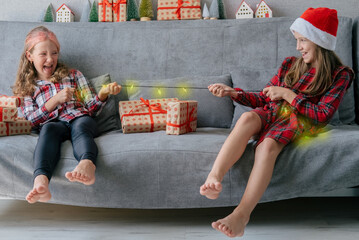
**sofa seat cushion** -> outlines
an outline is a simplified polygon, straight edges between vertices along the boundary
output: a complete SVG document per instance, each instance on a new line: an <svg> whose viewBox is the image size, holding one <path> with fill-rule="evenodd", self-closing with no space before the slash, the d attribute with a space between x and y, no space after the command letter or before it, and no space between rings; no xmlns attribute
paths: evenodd
<svg viewBox="0 0 359 240"><path fill-rule="evenodd" d="M220 128L199 128L198 131L178 136L166 135L164 131L149 133L143 133L123 134L118 131L110 132L95 139L99 149L99 155L97 160L96 183L90 187L79 183L70 183L64 176L66 172L71 170L76 166L77 162L73 156L71 144L68 140L62 144L61 158L57 166L49 187L53 197L51 202L72 205L100 207L131 208L186 208L232 206L237 205L244 191L254 160L254 142L250 141L242 157L230 170L225 176L223 182L223 190L220 197L215 201L207 199L199 194L199 188L204 182L223 143L231 130ZM299 146L292 144L286 146L283 152L279 155L271 182L261 201L262 202L312 195L332 190L359 185L359 167L357 142L359 142L359 126L342 125L331 128L322 136L318 138L313 138L310 144ZM32 187L32 177L33 167L32 156L37 140L37 135L19 136L4 137L0 146L0 170L2 177L0 184L0 192L2 197L8 197L23 200L28 192Z"/></svg>

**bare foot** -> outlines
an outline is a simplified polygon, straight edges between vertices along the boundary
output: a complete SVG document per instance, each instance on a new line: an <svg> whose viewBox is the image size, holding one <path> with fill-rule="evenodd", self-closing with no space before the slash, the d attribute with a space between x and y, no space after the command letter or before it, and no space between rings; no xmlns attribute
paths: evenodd
<svg viewBox="0 0 359 240"><path fill-rule="evenodd" d="M220 193L222 190L222 185L220 179L210 174L209 175L206 181L200 188L200 194L210 199L216 199L218 198Z"/></svg>
<svg viewBox="0 0 359 240"><path fill-rule="evenodd" d="M212 227L217 230L223 233L229 237L239 237L243 236L245 228L248 223L249 219L249 216L242 214L239 212L234 211L231 214L224 218L212 223Z"/></svg>
<svg viewBox="0 0 359 240"><path fill-rule="evenodd" d="M43 175L38 175L34 180L34 185L32 190L27 194L26 199L31 204L39 201L40 202L46 202L50 200L51 198L51 194L48 187L49 183L47 176Z"/></svg>
<svg viewBox="0 0 359 240"><path fill-rule="evenodd" d="M91 160L85 159L81 160L74 170L71 172L66 172L65 176L69 181L74 182L78 182L82 183L86 185L91 185L95 183L95 173L96 167Z"/></svg>

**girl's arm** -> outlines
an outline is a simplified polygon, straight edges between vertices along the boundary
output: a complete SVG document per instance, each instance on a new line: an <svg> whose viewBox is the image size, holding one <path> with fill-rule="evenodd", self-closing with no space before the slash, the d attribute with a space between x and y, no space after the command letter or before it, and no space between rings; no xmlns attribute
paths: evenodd
<svg viewBox="0 0 359 240"><path fill-rule="evenodd" d="M271 101L275 101L283 99L290 101L294 96L292 91L288 92L285 90L290 90L282 87L285 84L283 83L285 74L289 70L296 59L295 57L286 57L281 66L278 70L276 74L272 78L266 85L263 91L258 93L256 92L245 92L240 89L236 89L239 93L233 100L243 105L248 106L254 108L259 107L263 107ZM280 98L276 99L275 97L271 98L267 93L266 89L270 89L271 88L275 88L280 89L286 93L284 97L284 95Z"/></svg>
<svg viewBox="0 0 359 240"><path fill-rule="evenodd" d="M110 94L116 95L117 94L121 91L121 86L120 86L116 83L111 83L106 86L103 86L97 95L95 93L93 89L89 84L87 80L83 75L82 73L78 71L74 71L72 75L73 76L76 83L77 88L76 91L77 98L82 101L85 105L86 108L88 109L91 116L95 115L98 112L102 109Z"/></svg>
<svg viewBox="0 0 359 240"><path fill-rule="evenodd" d="M330 120L334 114L343 98L352 81L354 75L350 68L342 68L334 77L334 81L332 85L329 89L321 98L317 104L313 103L304 95L300 93L294 99L291 104L299 113L313 120L314 124L318 124L322 123L327 124Z"/></svg>
<svg viewBox="0 0 359 240"><path fill-rule="evenodd" d="M41 107L38 106L33 98L32 98L28 96L24 98L24 104L21 108L23 114L25 118L31 122L32 127L38 127L40 124L45 122L57 116L57 111L50 111L46 108L45 104Z"/></svg>
<svg viewBox="0 0 359 240"><path fill-rule="evenodd" d="M96 95L93 89L89 84L87 80L84 76L80 71L73 70L73 71L70 75L70 76L75 79L72 80L76 83L76 88L75 93L76 97L78 100L83 102L85 106L88 110L90 115L93 116L104 106L106 99L101 100L98 95Z"/></svg>

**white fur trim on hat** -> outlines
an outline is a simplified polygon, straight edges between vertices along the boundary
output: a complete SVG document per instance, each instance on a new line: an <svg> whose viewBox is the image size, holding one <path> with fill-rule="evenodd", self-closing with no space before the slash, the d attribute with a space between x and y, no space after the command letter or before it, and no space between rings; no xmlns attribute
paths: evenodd
<svg viewBox="0 0 359 240"><path fill-rule="evenodd" d="M294 35L294 31L297 32L316 44L326 49L334 51L335 50L336 42L336 37L316 27L306 20L302 18L297 18L291 26L290 29Z"/></svg>

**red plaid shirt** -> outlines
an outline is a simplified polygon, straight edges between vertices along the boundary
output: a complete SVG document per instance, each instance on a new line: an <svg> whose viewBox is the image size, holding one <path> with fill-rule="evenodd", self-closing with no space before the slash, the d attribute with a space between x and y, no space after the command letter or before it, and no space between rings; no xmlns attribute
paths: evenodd
<svg viewBox="0 0 359 240"><path fill-rule="evenodd" d="M97 95L95 95L87 80L80 71L75 70L71 70L69 76L64 78L59 83L54 83L44 80L38 80L34 93L30 98L30 96L24 97L24 105L21 109L24 116L27 120L31 121L33 127L40 127L44 124L52 120L57 119L61 121L66 121L68 122L78 117L85 115L93 116L97 112L101 110L105 103L100 101ZM66 87L75 88L75 93L73 98L68 102L58 105L54 110L50 112L46 109L45 104L49 99L53 97L59 92Z"/></svg>
<svg viewBox="0 0 359 240"><path fill-rule="evenodd" d="M241 104L254 108L252 111L256 112L261 118L263 123L262 130L259 136L258 144L266 138L272 138L284 144L287 144L302 135L314 135L330 121L338 107L346 91L349 87L354 76L353 72L350 68L342 66L334 70L332 75L333 79L333 84L324 94L315 96L306 95L300 92L306 89L313 79L315 74L315 68L312 68L302 75L300 79L291 90L298 95L290 104L284 100L278 101L272 101L261 92L260 93L244 92L239 89L240 93L234 100ZM288 56L283 62L277 73L265 87L274 86L287 87L284 82L285 76L297 58Z"/></svg>

